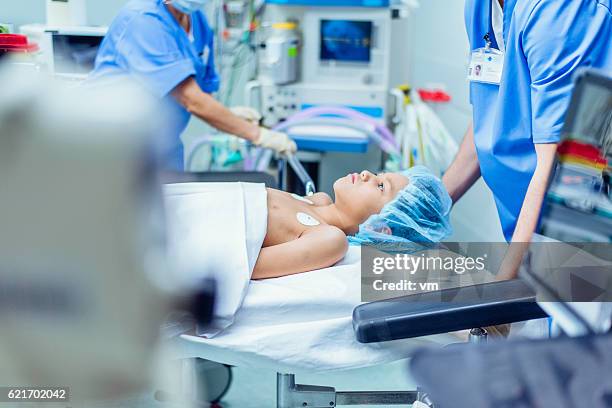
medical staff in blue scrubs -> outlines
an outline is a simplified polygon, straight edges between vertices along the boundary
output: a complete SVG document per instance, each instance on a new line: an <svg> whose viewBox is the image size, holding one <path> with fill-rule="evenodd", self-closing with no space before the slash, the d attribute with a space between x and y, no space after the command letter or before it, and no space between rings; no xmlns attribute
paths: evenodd
<svg viewBox="0 0 612 408"><path fill-rule="evenodd" d="M240 108L229 111L210 95L219 89L219 78L214 67L213 34L201 9L208 0L131 0L120 12L111 25L98 53L94 71L89 79L90 83L108 84L113 78L129 76L134 79L155 96L166 101L170 111L171 129L168 136L170 148L166 158L167 168L183 171L183 147L180 136L187 126L192 114L221 131L238 136L260 146L284 153L296 152L296 144L283 133L274 132L258 126L259 113L247 108Z"/></svg>
<svg viewBox="0 0 612 408"><path fill-rule="evenodd" d="M470 98L473 109L473 123L468 130L457 157L444 176L444 182L455 203L482 176L493 193L506 240L523 243L530 242L539 222L540 213L572 91L574 74L582 67L596 67L612 74L612 15L609 0L466 0L465 19L471 49L470 78Z"/></svg>

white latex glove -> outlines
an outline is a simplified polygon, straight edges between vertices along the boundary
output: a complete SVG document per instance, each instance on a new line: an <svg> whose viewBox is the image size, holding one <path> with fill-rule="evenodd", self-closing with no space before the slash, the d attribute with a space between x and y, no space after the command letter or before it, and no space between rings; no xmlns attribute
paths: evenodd
<svg viewBox="0 0 612 408"><path fill-rule="evenodd" d="M230 111L235 115L251 123L259 124L263 116L256 110L252 108L244 106L231 107Z"/></svg>
<svg viewBox="0 0 612 408"><path fill-rule="evenodd" d="M294 154L297 150L297 146L294 141L289 138L287 134L270 130L261 126L260 131L260 135L258 140L254 144L260 147L271 149L281 154Z"/></svg>

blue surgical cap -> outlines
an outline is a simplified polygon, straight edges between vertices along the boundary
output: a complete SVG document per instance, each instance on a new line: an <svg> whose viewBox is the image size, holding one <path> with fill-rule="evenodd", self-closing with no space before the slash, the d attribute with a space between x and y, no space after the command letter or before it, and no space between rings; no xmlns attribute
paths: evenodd
<svg viewBox="0 0 612 408"><path fill-rule="evenodd" d="M408 170L400 173L409 179L409 184L402 190L398 194L394 200L385 205L380 213L371 216L360 226L359 231L355 236L349 238L349 242L354 245L371 244L414 243L433 243L441 241L452 233L449 216L452 205L452 201L442 182L424 166L415 166Z"/></svg>

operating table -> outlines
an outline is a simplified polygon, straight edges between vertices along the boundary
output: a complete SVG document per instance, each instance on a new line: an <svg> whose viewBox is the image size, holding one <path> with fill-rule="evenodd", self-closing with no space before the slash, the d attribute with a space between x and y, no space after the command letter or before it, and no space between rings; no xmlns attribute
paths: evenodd
<svg viewBox="0 0 612 408"><path fill-rule="evenodd" d="M385 392L349 391L337 391L331 387L296 384L295 374L302 372L340 370L385 363L410 357L416 349L427 346L439 347L464 340L448 333L468 330L470 342L486 341L487 333L485 327L507 324L541 318L547 316L535 301L535 292L521 280L502 281L408 296L391 300L362 304L360 297L360 261L359 248L352 247L344 262L332 268L303 275L252 283L244 305L236 317L236 322L217 338L205 339L188 333L177 338L181 358L201 358L231 365L272 369L277 371L277 408L346 406L355 405L409 405L417 401L427 404L427 397L414 390ZM238 174L241 180L259 181L273 187L279 185L268 174ZM182 181L212 181L209 174L186 174ZM235 174L214 175L214 181L229 181ZM284 348L291 348L285 357L280 350ZM320 287L331 288L330 292L322 291ZM440 299L454 299L442 303Z"/></svg>
<svg viewBox="0 0 612 408"><path fill-rule="evenodd" d="M546 315L535 301L535 292L525 283L520 280L510 280L477 285L478 298L473 297L475 287L464 287L407 296L395 299L364 304L355 308L352 320L356 339L362 343L377 343L402 339L410 339L470 329L470 342L486 342L487 334L485 327L520 322L545 317ZM412 404L417 400L427 404L427 395L420 395L417 391L391 392L340 392L328 387L315 387L295 384L295 376L290 374L278 374L277 408L346 406L350 405L403 405ZM441 298L454 300L440 303Z"/></svg>

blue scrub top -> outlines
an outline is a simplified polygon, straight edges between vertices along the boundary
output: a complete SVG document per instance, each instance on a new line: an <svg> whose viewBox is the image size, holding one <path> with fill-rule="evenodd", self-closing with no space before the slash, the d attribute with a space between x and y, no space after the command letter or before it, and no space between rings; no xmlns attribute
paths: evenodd
<svg viewBox="0 0 612 408"><path fill-rule="evenodd" d="M503 33L506 50L505 63L500 85L471 82L470 87L470 99L474 113L474 137L482 175L494 195L505 238L511 240L524 199L537 162L534 144L559 142L573 87L573 76L580 67L596 67L612 73L612 17L609 0L505 0L504 5L504 22ZM498 48L491 22L491 0L466 0L465 17L471 51L485 46L484 36L489 32L493 48Z"/></svg>
<svg viewBox="0 0 612 408"><path fill-rule="evenodd" d="M193 39L189 36L167 9L162 0L131 0L119 13L111 25L97 55L95 67L88 81L94 82L128 75L137 81L155 96L165 101L171 120L164 150L166 168L183 171L183 147L180 136L187 126L192 115L170 95L171 91L187 78L193 76L203 91L209 93L216 92L219 88L219 79L214 66L213 45L214 35L203 13L199 11L192 14Z"/></svg>

